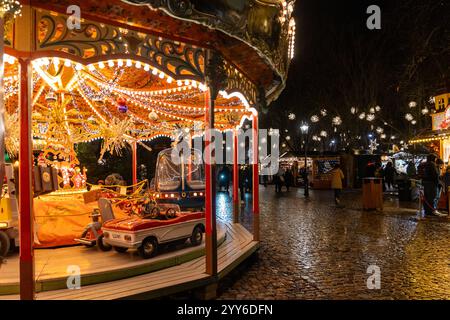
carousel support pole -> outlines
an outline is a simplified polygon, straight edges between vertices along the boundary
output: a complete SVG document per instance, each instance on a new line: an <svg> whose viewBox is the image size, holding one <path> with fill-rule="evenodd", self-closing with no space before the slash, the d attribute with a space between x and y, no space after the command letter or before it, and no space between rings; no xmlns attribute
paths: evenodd
<svg viewBox="0 0 450 320"><path fill-rule="evenodd" d="M136 185L138 181L137 174L137 143L138 142L134 141L131 143L132 151L132 184L135 185ZM136 186L133 188L136 189Z"/></svg>
<svg viewBox="0 0 450 320"><path fill-rule="evenodd" d="M252 197L253 219L253 228L254 226L253 239L255 241L260 241L259 208L259 179L258 156L258 146L259 142L258 133L258 113L252 115L252 123L253 121L252 129L253 133L252 135L253 141L252 146L253 150L253 157L252 172L253 170L252 178L253 180L252 185L253 193Z"/></svg>
<svg viewBox="0 0 450 320"><path fill-rule="evenodd" d="M32 72L30 59L24 58L19 58L20 70L20 93L19 97L20 119L20 138L19 161L19 186L20 240L20 298L23 300L34 300L35 290L34 258L33 245L34 241L33 236L33 223L34 225L33 210L32 177L32 165L33 167L32 154L31 119L31 111L32 91L31 76Z"/></svg>
<svg viewBox="0 0 450 320"><path fill-rule="evenodd" d="M206 260L206 273L213 276L217 276L217 241L216 218L216 186L214 156L209 152L205 152L205 177L206 181L205 194L205 210L206 234L205 238ZM214 127L214 101L211 96L211 90L209 87L205 94L205 106L206 110L205 115L205 150L211 150L211 131Z"/></svg>
<svg viewBox="0 0 450 320"><path fill-rule="evenodd" d="M233 223L238 223L239 219L239 200L240 202L239 195L239 176L238 153L238 130L234 128L233 133Z"/></svg>

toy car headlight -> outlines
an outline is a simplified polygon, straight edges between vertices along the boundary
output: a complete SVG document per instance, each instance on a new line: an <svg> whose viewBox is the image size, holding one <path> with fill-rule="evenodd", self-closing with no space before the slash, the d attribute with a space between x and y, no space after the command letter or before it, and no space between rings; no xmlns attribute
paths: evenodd
<svg viewBox="0 0 450 320"><path fill-rule="evenodd" d="M0 228L8 228L8 223L6 222L0 222Z"/></svg>

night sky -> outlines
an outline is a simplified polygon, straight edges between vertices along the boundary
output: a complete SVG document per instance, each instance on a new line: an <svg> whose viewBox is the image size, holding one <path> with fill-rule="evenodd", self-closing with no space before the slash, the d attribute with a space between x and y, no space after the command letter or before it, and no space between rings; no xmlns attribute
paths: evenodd
<svg viewBox="0 0 450 320"><path fill-rule="evenodd" d="M362 112L376 105L383 106L378 121L389 122L398 131L404 132L405 138L418 133L419 127L408 129L401 114L408 101L418 101L420 107L426 104L429 96L445 89L449 82L450 40L449 28L450 16L450 1L406 0L376 1L354 0L329 1L321 0L297 0L294 14L296 21L296 52L291 64L286 88L277 101L271 104L268 114L262 117L262 124L267 127L284 128L288 113L293 112L297 117L295 125L304 120L308 120L313 111L325 106L331 113L341 116L348 127L352 125L348 115L351 106L355 106ZM369 16L366 12L367 7L374 4L381 8L381 30L369 30L366 26L366 21ZM429 119L420 119L419 125L425 127L429 126ZM362 127L357 130L368 130Z"/></svg>

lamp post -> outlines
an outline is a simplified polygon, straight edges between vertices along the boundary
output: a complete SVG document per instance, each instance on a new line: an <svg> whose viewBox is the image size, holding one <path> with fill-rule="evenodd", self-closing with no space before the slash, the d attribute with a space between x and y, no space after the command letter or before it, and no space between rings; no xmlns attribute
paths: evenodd
<svg viewBox="0 0 450 320"><path fill-rule="evenodd" d="M302 133L305 137L305 141L304 148L305 152L304 163L304 196L307 197L309 196L309 182L308 177L307 158L307 152L308 138L308 134L309 126L307 123L303 123L300 128Z"/></svg>

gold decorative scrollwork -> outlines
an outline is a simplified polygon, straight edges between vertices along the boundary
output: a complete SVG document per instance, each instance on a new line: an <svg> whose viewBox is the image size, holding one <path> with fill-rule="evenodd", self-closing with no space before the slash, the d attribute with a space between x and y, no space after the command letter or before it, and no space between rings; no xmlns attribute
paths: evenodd
<svg viewBox="0 0 450 320"><path fill-rule="evenodd" d="M146 61L171 77L176 79L181 78L204 81L204 62L205 50L191 45L133 31L101 23L89 21L82 22L80 29L69 30L66 24L67 16L51 14L44 11L38 11L36 20L38 25L37 42L37 51L52 50L65 52L85 59L97 57L106 57L123 54Z"/></svg>

